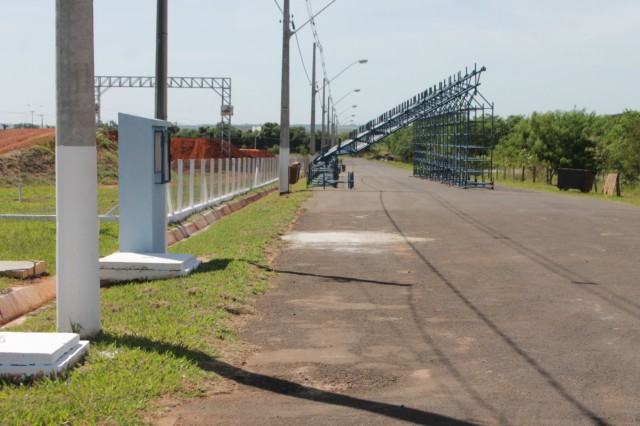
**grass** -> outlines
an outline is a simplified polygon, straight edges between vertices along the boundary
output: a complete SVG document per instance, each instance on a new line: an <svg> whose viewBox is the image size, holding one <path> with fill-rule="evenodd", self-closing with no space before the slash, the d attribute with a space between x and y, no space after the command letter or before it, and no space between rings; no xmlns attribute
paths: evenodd
<svg viewBox="0 0 640 426"><path fill-rule="evenodd" d="M604 183L599 181L598 185L599 193L593 192L583 193L578 190L561 191L554 185L549 185L545 183L533 183L531 179L523 181L516 179L509 178L505 179L500 178L495 180L496 185L503 185L532 190L567 194L605 200L609 201L622 202L628 204L640 206L640 185L636 184L622 186L621 197L605 195L603 192ZM391 161L386 161L374 160L373 155L365 156L368 160L395 167L411 171L413 170L413 164Z"/></svg>
<svg viewBox="0 0 640 426"><path fill-rule="evenodd" d="M37 221L14 219L0 219L0 232L3 236L0 240L0 260L10 261L15 260L43 260L46 264L46 270L48 274L54 275L56 271L55 244L56 225L54 221ZM100 226L99 245L99 255L105 256L118 250L118 222L102 222ZM0 276L0 291L20 284L20 280Z"/></svg>
<svg viewBox="0 0 640 426"><path fill-rule="evenodd" d="M617 202L622 202L628 204L640 206L640 185L627 185L623 186L620 197L607 195L601 192L594 192L584 193L578 190L573 189L565 191L558 190L557 186L544 183L534 183L530 180L523 181L515 179L499 179L494 182L498 185L503 185L532 190L565 194ZM602 192L604 184L599 180L598 185L598 190Z"/></svg>
<svg viewBox="0 0 640 426"><path fill-rule="evenodd" d="M171 247L171 253L195 253L205 260L196 272L186 277L149 282L131 283L103 288L101 292L103 332L91 341L91 348L84 364L73 370L65 380L43 380L20 386L0 383L0 409L4 422L11 424L40 424L85 423L129 424L142 423L157 407L158 397L169 394L181 398L197 397L206 393L214 377L229 367L217 360L224 350L235 350L235 334L228 321L236 314L252 311L249 304L254 296L268 289L270 273L259 266L268 264L268 255L299 211L300 205L312 193L303 189L305 183L298 183L291 194L280 196L274 193L217 222L207 230ZM50 306L13 331L55 331L55 306Z"/></svg>
<svg viewBox="0 0 640 426"><path fill-rule="evenodd" d="M55 214L55 200L56 194L55 185L24 185L22 188L22 202L19 201L19 191L17 186L13 187L0 187L0 214ZM118 204L118 189L116 185L98 186L98 210L99 214L104 214Z"/></svg>

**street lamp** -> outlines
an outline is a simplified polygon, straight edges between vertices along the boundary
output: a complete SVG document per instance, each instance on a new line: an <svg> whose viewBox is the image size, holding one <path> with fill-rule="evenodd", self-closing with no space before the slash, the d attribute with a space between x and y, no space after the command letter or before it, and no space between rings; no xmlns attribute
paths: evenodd
<svg viewBox="0 0 640 426"><path fill-rule="evenodd" d="M334 107L344 99L350 94L353 93L357 93L361 91L361 89L353 89L345 94L344 96L334 103Z"/></svg>
<svg viewBox="0 0 640 426"><path fill-rule="evenodd" d="M325 108L324 99L323 95L323 123L324 123L325 112L327 115L327 120L329 132L335 135L335 122L332 123L332 118L329 114L329 111L332 111L332 107L336 107L334 102L333 104L331 95L329 95L329 103L328 108ZM351 63L341 71L329 80L325 79L323 85L323 92L326 85L328 85L345 72L349 68L356 64L364 64L368 63L368 59L361 59L355 61ZM325 146L326 142L324 125L323 124L322 140L321 146ZM354 91L358 91L361 89L354 89Z"/></svg>
<svg viewBox="0 0 640 426"><path fill-rule="evenodd" d="M357 108L357 105L353 105L349 107L348 107L341 112L341 113L337 115L337 119L338 118L342 115L349 110L353 108Z"/></svg>

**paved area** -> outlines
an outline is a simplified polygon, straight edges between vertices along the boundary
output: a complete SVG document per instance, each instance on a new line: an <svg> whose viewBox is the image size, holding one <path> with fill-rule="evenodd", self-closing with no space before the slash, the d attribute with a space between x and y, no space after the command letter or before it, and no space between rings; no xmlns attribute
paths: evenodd
<svg viewBox="0 0 640 426"><path fill-rule="evenodd" d="M215 369L236 384L233 391L175 407L162 422L177 424L403 424L640 424L640 208L563 194L533 192L500 187L495 190L463 190L410 177L410 172L347 158L347 169L356 172L356 190L318 190L287 237L291 244L276 258L276 289L261 297L242 337L256 348L238 364L220 363Z"/></svg>

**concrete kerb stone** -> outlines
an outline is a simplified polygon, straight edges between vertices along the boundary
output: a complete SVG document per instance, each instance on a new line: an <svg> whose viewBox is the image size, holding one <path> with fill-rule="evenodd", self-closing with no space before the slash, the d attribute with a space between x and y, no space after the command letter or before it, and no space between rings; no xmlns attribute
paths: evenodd
<svg viewBox="0 0 640 426"><path fill-rule="evenodd" d="M196 233L206 229L212 224L223 217L231 214L264 197L277 189L277 187L268 190L264 190L226 204L214 208L207 211L193 221L178 226L172 230L167 230L167 244L171 245L184 239L188 238Z"/></svg>
<svg viewBox="0 0 640 426"><path fill-rule="evenodd" d="M0 297L0 325L3 325L41 306L46 303L55 299L56 293L56 284L55 280L46 280L48 281L33 284L28 286L18 288Z"/></svg>
<svg viewBox="0 0 640 426"><path fill-rule="evenodd" d="M44 282L33 284L15 289L8 293L0 295L0 325L3 325L30 312L55 299L56 295L56 286L55 279ZM172 245L192 235L205 229L216 221L275 191L277 187L267 190L261 191L242 200L244 202L234 202L235 210L226 205L207 211L204 215L187 224L182 225L167 231L167 244Z"/></svg>

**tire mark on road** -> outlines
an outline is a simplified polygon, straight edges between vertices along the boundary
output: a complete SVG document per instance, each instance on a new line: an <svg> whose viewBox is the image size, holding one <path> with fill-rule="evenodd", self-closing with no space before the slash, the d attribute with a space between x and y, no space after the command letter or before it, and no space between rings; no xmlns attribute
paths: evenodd
<svg viewBox="0 0 640 426"><path fill-rule="evenodd" d="M462 291L457 287L428 259L423 255L413 242L409 240L392 216L384 203L384 191L366 183L364 176L360 181L373 189L378 189L380 201L383 209L389 220L396 230L405 238L406 242L413 251L437 278L465 305L515 352L543 377L552 388L564 399L576 408L595 425L608 425L608 423L575 398L546 370L530 355L524 350L508 335L503 331L488 317L466 297ZM473 396L484 402L480 396L464 379L461 373L449 362L448 366L454 375L465 383L467 389L471 391ZM432 192L424 191L438 201L444 201ZM417 325L420 317L414 310L415 308L412 304L412 309ZM423 333L426 339L431 340L427 335ZM442 203L443 207L447 208L446 204ZM485 407L490 405L484 403Z"/></svg>

